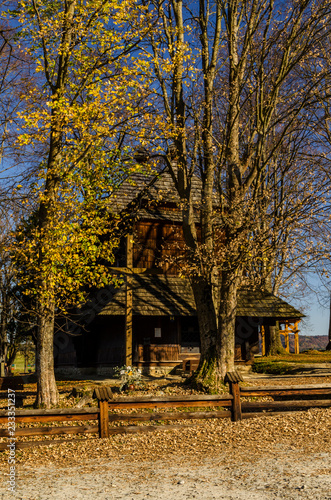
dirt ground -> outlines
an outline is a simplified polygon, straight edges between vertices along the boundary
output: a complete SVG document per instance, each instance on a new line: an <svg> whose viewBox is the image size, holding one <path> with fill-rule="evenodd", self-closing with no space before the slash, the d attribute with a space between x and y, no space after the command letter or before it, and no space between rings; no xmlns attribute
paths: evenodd
<svg viewBox="0 0 331 500"><path fill-rule="evenodd" d="M0 499L40 500L57 499L159 500L266 499L302 499L331 500L331 408L256 417L235 423L227 419L195 421L183 425L181 429L169 430L158 430L152 433L114 435L110 439L100 440L93 437L85 437L75 442L25 449L16 451L16 492L8 492L9 452L0 453ZM283 385L310 383L331 383L324 380L287 380ZM273 379L263 381L263 385L276 385ZM262 379L257 383L262 386Z"/></svg>
<svg viewBox="0 0 331 500"><path fill-rule="evenodd" d="M262 452L253 458L249 456L230 459L224 450L215 458L205 457L198 463L190 464L189 457L182 456L170 461L159 460L156 452L155 461L135 463L116 459L89 460L80 465L75 465L69 468L58 468L54 466L41 467L36 470L33 466L25 467L19 474L17 492L14 496L0 488L3 499L16 498L29 500L54 499L84 499L95 498L104 500L109 499L183 500L198 499L204 500L221 499L300 499L319 500L331 498L331 471L330 454L322 453L304 456L296 451L284 447L272 455L267 456Z"/></svg>
<svg viewBox="0 0 331 500"><path fill-rule="evenodd" d="M195 498L205 500L220 499L331 499L331 453L330 446L331 424L331 409L316 409L278 416L264 416L235 423L225 420L209 420L177 430L156 432L151 434L117 435L108 440L87 439L77 442L17 451L16 478L16 493L10 493L7 488L8 472L7 453L2 453L0 495L2 499L17 498L22 500L71 499L99 498L103 500L123 499L152 500L187 500Z"/></svg>

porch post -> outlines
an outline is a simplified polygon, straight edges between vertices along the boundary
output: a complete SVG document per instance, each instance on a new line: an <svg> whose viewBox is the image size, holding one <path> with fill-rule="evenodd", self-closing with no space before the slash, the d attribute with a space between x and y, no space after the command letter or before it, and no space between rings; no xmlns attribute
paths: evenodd
<svg viewBox="0 0 331 500"><path fill-rule="evenodd" d="M331 350L331 293L330 296L330 311L329 322L328 339L328 343L326 347L326 350Z"/></svg>
<svg viewBox="0 0 331 500"><path fill-rule="evenodd" d="M264 325L261 325L261 332L262 348L262 356L264 356L266 355L266 351L265 334L265 329Z"/></svg>
<svg viewBox="0 0 331 500"><path fill-rule="evenodd" d="M125 317L125 363L127 366L131 366L133 361L132 354L132 308L133 304L132 289L132 274L128 273L126 277L126 294ZM132 270L133 266L133 235L129 234L126 238L126 264L128 269Z"/></svg>
<svg viewBox="0 0 331 500"><path fill-rule="evenodd" d="M288 353L290 352L289 337L288 319L287 321L286 319L285 324L285 329L284 333L285 341L285 348Z"/></svg>
<svg viewBox="0 0 331 500"><path fill-rule="evenodd" d="M295 321L294 325L294 329L295 345L295 354L299 354L299 332L298 325L299 321Z"/></svg>

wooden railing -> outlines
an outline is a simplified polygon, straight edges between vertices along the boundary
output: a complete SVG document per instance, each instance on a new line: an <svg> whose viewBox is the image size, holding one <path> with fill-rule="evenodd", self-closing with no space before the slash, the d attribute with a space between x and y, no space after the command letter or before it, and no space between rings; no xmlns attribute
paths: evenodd
<svg viewBox="0 0 331 500"><path fill-rule="evenodd" d="M281 387L277 386L271 387L240 387L240 397L262 397L267 396L272 397L275 401L247 401L241 402L242 417L247 418L257 416L264 412L274 412L294 411L316 407L331 407L331 386L310 386L301 386Z"/></svg>
<svg viewBox="0 0 331 500"><path fill-rule="evenodd" d="M157 430L161 428L177 428L181 426L133 426L109 427L109 422L126 421L148 421L194 419L231 417L232 395L220 395L214 396L204 395L161 398L119 398L115 400L107 401L111 393L110 388L98 388L102 395L99 399L99 408L36 410L15 410L15 423L38 423L84 421L97 420L97 425L56 426L52 427L28 427L16 428L14 434L15 438L26 436L51 436L65 434L97 434L101 437L108 437L112 434L140 432ZM195 412L138 413L130 414L108 413L112 410L147 408L163 408L212 407L216 406L229 409L230 410ZM55 444L69 439L57 440L16 442L16 448L22 448L32 446ZM2 427L0 431L0 437L13 437L11 431L5 428L8 422L8 412L4 409L0 414L0 423ZM0 443L0 450L7 450L8 443Z"/></svg>
<svg viewBox="0 0 331 500"><path fill-rule="evenodd" d="M51 440L47 441L39 441L17 442L16 438L26 436L45 436L67 434L95 434L99 432L100 424L93 426L82 426L84 425L45 427L46 426L36 427L27 427L15 428L14 433L6 427L9 421L7 411L0 411L0 423L2 428L0 430L0 437L7 437L11 439L15 439L16 448L22 448L42 444L55 444L68 440L55 441ZM15 425L18 423L46 423L60 421L66 422L71 421L81 421L94 420L99 421L99 408L93 408L73 409L68 408L64 409L40 410L15 410ZM8 449L8 443L0 443L0 450Z"/></svg>
<svg viewBox="0 0 331 500"><path fill-rule="evenodd" d="M233 376L228 378L231 394L213 395L199 395L164 397L124 398L114 399L110 388L98 387L95 391L95 396L98 400L98 408L35 410L16 410L15 423L39 423L43 424L51 422L95 421L95 425L76 425L45 427L17 427L14 434L17 448L47 444L55 444L69 440L17 441L19 437L89 434L94 434L102 438L107 438L111 435L121 433L147 432L156 430L181 428L181 425L165 425L163 421L220 418L231 418L233 422L263 414L271 415L279 412L292 411L314 407L331 407L331 386L254 387L240 387L237 379ZM7 411L0 411L0 437L12 437L11 433L6 427L8 420ZM152 422L159 421L161 425L126 426L110 426L115 422ZM153 412L120 413L121 409L137 410L142 408L153 409ZM243 398L257 398L266 396L272 397L274 401L242 401ZM171 411L157 412L158 408L169 409L174 408L193 409L186 411ZM7 449L9 443L0 443L0 450Z"/></svg>
<svg viewBox="0 0 331 500"><path fill-rule="evenodd" d="M161 426L146 429L146 426L133 428L125 427L109 428L109 422L120 421L142 421L195 419L218 418L231 417L233 410L233 396L228 394L222 395L201 395L165 397L126 398L113 400L109 400L104 390L101 387L95 390L96 396L99 402L100 416L100 437L107 438L110 434L119 433L136 432L159 429ZM108 414L112 410L146 408L153 408L154 410L158 408L187 408L200 407L209 408L214 406L223 408L217 411L189 412L185 411L179 412L145 413L125 414ZM222 410L224 408L231 408L228 410ZM173 428L178 428L178 426L171 426ZM165 426L169 429L170 426Z"/></svg>

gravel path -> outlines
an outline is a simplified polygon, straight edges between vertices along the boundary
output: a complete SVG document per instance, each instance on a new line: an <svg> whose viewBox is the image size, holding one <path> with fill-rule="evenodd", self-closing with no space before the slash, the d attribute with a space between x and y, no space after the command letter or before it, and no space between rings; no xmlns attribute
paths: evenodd
<svg viewBox="0 0 331 500"><path fill-rule="evenodd" d="M274 499L288 499L331 500L331 409L313 409L308 411L284 415L264 416L235 423L226 420L207 420L178 430L153 432L153 434L117 435L108 440L89 439L47 447L18 450L16 458L17 487L14 495L6 490L6 482L8 471L7 452L0 454L0 469L3 474L0 480L0 499L41 500L52 499L153 500Z"/></svg>
<svg viewBox="0 0 331 500"><path fill-rule="evenodd" d="M290 450L280 450L278 456L266 459L262 456L252 462L245 460L229 464L224 454L217 459L206 459L200 464L170 464L161 460L133 465L124 461L104 461L100 464L95 459L83 465L65 468L50 467L36 469L29 467L19 471L16 495L12 496L0 488L0 498L6 499L15 498L27 500L66 499L83 499L96 498L102 500L124 499L151 500L183 500L198 499L204 500L221 499L288 499L331 500L331 454L325 453L298 457L297 453Z"/></svg>

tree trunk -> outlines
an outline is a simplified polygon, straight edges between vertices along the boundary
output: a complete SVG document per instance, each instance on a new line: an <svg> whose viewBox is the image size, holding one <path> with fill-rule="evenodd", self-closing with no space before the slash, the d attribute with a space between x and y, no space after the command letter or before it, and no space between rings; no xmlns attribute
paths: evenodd
<svg viewBox="0 0 331 500"><path fill-rule="evenodd" d="M17 345L13 345L15 346L9 346L9 348L7 348L6 355L7 373L7 375L11 375L12 373L12 369L11 367L15 360L17 353Z"/></svg>
<svg viewBox="0 0 331 500"><path fill-rule="evenodd" d="M201 350L201 354L200 361L199 365L196 371L194 372L190 381L193 386L200 390L202 389L208 392L217 392L220 387L222 380L220 366L220 362L217 351L216 345L214 344L209 347L206 351Z"/></svg>
<svg viewBox="0 0 331 500"><path fill-rule="evenodd" d="M54 341L54 303L51 303L46 306L44 304L40 305L39 321L37 333L37 353L36 362L37 384L37 398L35 404L36 407L41 407L48 408L52 405L57 405L59 401L59 397L55 379L54 368L53 339Z"/></svg>
<svg viewBox="0 0 331 500"><path fill-rule="evenodd" d="M223 380L228 371L232 371L234 368L235 333L236 314L237 304L237 298L238 278L230 276L224 271L222 274L222 279L221 296L219 316L219 328L220 338L217 344L219 353L221 376Z"/></svg>
<svg viewBox="0 0 331 500"><path fill-rule="evenodd" d="M201 353L199 366L192 376L191 383L199 389L211 391L216 390L220 382L220 377L219 362L217 358L217 350L216 346L218 334L217 333L217 313L215 309L215 304L213 298L213 292L211 284L203 277L193 279L192 286L195 299L199 324L200 338L200 347Z"/></svg>
<svg viewBox="0 0 331 500"><path fill-rule="evenodd" d="M56 292L53 281L53 268L52 241L55 236L52 232L53 221L57 221L58 213L57 214L58 190L63 176L62 161L63 141L65 125L63 110L63 105L68 77L70 54L74 32L75 1L65 2L64 14L58 59L55 65L54 73L50 74L48 68L49 55L46 50L46 43L43 41L43 53L45 64L45 74L46 82L52 94L51 121L48 156L46 168L45 185L38 212L38 223L40 232L38 244L38 260L39 270L37 294L38 323L36 348L37 396L35 406L49 407L58 404L59 399L54 372L53 342L54 334L54 319L56 299ZM40 16L34 6L36 17Z"/></svg>
<svg viewBox="0 0 331 500"><path fill-rule="evenodd" d="M280 339L279 330L279 326L278 322L270 322L265 325L266 352L266 356L272 356L284 353L286 351L283 347Z"/></svg>
<svg viewBox="0 0 331 500"><path fill-rule="evenodd" d="M53 281L52 258L52 241L54 237L52 233L52 224L57 216L56 205L60 180L59 175L62 156L61 152L63 135L61 128L61 120L55 105L51 112L54 122L51 132L45 183L44 196L40 204L38 214L38 221L40 232L38 244L38 252L39 276L37 282L37 303L38 319L36 348L37 352L36 366L37 380L37 397L34 406L48 408L52 405L57 405L59 400L54 371L54 354L53 350L56 292ZM54 93L54 104L61 98L61 91Z"/></svg>
<svg viewBox="0 0 331 500"><path fill-rule="evenodd" d="M212 288L205 278L201 277L194 280L192 286L196 304L200 331L204 333L200 338L202 354L208 352L211 346L215 346L217 339L217 327L216 312L212 294Z"/></svg>
<svg viewBox="0 0 331 500"><path fill-rule="evenodd" d="M6 361L7 347L7 340L6 336L7 332L7 325L8 305L7 294L5 290L2 290L2 308L1 312L0 331L0 361Z"/></svg>
<svg viewBox="0 0 331 500"><path fill-rule="evenodd" d="M234 370L235 330L238 278L234 278L226 272L223 271L221 289L221 300L215 304L213 285L202 278L192 285L196 303L199 324L201 347L201 354L199 366L193 375L192 382L195 386L210 391L217 391L219 388L227 372Z"/></svg>

